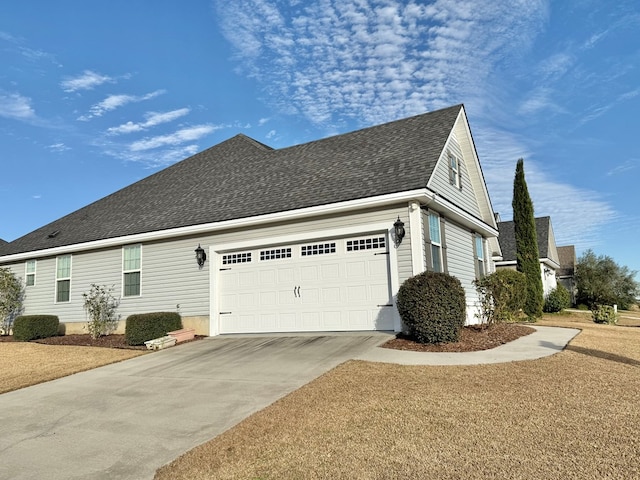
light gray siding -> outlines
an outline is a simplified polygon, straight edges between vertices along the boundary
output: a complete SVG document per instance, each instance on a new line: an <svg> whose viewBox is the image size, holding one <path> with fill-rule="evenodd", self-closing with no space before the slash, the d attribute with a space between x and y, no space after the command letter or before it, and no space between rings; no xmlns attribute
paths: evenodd
<svg viewBox="0 0 640 480"><path fill-rule="evenodd" d="M478 323L478 319L475 317L478 300L477 293L473 283L476 277L474 260L473 245L473 237L471 232L447 220L445 225L447 240L447 250L448 272L451 275L459 279L465 291L467 310L467 323Z"/></svg>
<svg viewBox="0 0 640 480"><path fill-rule="evenodd" d="M375 223L386 224L391 228L398 215L405 222L406 236L397 251L398 275L400 284L412 275L411 248L407 204L403 203L398 205L379 209L371 209L340 215L329 215L303 220L276 223L266 226L231 230L214 234L185 237L142 244L141 263L141 296L122 298L118 312L123 320L131 314L155 311L178 311L184 316L208 316L210 307L211 250L219 244L228 244L241 241L255 241L255 245L274 237L324 231ZM115 296L120 297L122 293L122 246L72 254L71 294L69 302L55 304L55 257L38 258L36 285L26 289L24 314L56 314L62 322L85 322L86 317L83 307L82 293L88 292L92 283L103 285L115 285ZM197 267L194 250L200 243L210 257L201 270ZM24 262L10 266L19 277L24 277ZM316 238L323 238L320 232Z"/></svg>
<svg viewBox="0 0 640 480"><path fill-rule="evenodd" d="M436 166L433 174L427 186L434 191L449 200L458 205L466 211L477 217L481 217L481 214L471 180L467 165L472 159L465 158L458 142L454 134L452 134L444 149L442 154ZM460 159L460 174L462 189L450 184L449 179L449 168L448 151Z"/></svg>

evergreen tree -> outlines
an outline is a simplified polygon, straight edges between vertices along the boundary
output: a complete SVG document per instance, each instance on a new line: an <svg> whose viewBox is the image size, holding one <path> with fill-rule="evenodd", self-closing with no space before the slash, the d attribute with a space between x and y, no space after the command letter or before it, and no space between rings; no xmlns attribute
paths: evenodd
<svg viewBox="0 0 640 480"><path fill-rule="evenodd" d="M533 204L529 195L524 172L523 159L518 159L515 176L512 206L516 246L517 270L525 274L527 285L527 296L524 311L531 321L542 316L542 310L544 302L541 273Z"/></svg>

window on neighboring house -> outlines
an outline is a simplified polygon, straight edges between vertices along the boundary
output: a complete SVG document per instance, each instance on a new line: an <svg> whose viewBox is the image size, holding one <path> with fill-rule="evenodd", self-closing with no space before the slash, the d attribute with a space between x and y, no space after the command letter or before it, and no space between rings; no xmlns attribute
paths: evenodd
<svg viewBox="0 0 640 480"><path fill-rule="evenodd" d="M28 260L25 265L25 271L26 273L25 278L26 286L34 286L36 282L36 260Z"/></svg>
<svg viewBox="0 0 640 480"><path fill-rule="evenodd" d="M141 245L136 245L132 246L127 246L123 247L123 297L139 296L141 289Z"/></svg>
<svg viewBox="0 0 640 480"><path fill-rule="evenodd" d="M453 154L449 153L449 176L450 184L456 187L461 188L460 172L460 162L458 158Z"/></svg>
<svg viewBox="0 0 640 480"><path fill-rule="evenodd" d="M56 302L69 302L70 298L71 266L71 262L72 258L70 254L57 257L56 262Z"/></svg>
<svg viewBox="0 0 640 480"><path fill-rule="evenodd" d="M484 240L482 236L476 233L475 238L475 252L477 269L476 273L479 279L480 278L484 277L486 272L485 263Z"/></svg>
<svg viewBox="0 0 640 480"><path fill-rule="evenodd" d="M428 216L429 220L429 231L431 256L433 271L438 272L443 272L442 250L440 217L430 212Z"/></svg>

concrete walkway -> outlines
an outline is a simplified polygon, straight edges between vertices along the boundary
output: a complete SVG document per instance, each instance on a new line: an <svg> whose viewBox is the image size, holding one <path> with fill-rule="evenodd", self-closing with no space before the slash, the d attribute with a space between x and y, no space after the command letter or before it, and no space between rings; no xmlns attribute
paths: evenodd
<svg viewBox="0 0 640 480"><path fill-rule="evenodd" d="M531 326L537 331L514 341L490 350L458 353L442 352L435 353L429 352L423 352L405 351L376 347L365 352L356 358L360 360L408 365L467 365L486 364L538 359L562 351L571 339L573 339L581 330L570 328Z"/></svg>

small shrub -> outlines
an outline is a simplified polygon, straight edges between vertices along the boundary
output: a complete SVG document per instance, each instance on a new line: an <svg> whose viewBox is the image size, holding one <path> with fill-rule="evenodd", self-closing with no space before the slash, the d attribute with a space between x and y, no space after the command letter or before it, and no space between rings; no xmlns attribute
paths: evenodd
<svg viewBox="0 0 640 480"><path fill-rule="evenodd" d="M545 300L544 308L544 312L551 313L555 313L560 312L571 305L571 297L569 292L562 284L558 284L556 288L551 291L547 296Z"/></svg>
<svg viewBox="0 0 640 480"><path fill-rule="evenodd" d="M57 316L49 315L27 315L23 316L18 316L15 320L13 327L13 331L14 339L18 341L29 341L37 339L52 337L58 335L59 319Z"/></svg>
<svg viewBox="0 0 640 480"><path fill-rule="evenodd" d="M92 283L90 293L83 293L84 303L84 308L89 318L87 325L88 332L94 340L101 336L111 334L117 327L120 316L116 314L117 309L120 301L113 296L114 287L100 286Z"/></svg>
<svg viewBox="0 0 640 480"><path fill-rule="evenodd" d="M618 317L613 307L606 305L596 305L592 311L592 318L595 323L599 323L613 325L617 324L618 320Z"/></svg>
<svg viewBox="0 0 640 480"><path fill-rule="evenodd" d="M130 345L142 345L146 341L165 336L168 332L181 329L182 323L180 315L175 312L153 312L155 313L138 314L129 316L126 320L125 335L126 342Z"/></svg>
<svg viewBox="0 0 640 480"><path fill-rule="evenodd" d="M507 269L502 269L480 279L474 281L479 298L481 307L479 316L480 322L489 325L497 323L515 321L520 311L524 308L527 292L526 276L522 273L515 270Z"/></svg>
<svg viewBox="0 0 640 480"><path fill-rule="evenodd" d="M5 335L9 335L11 330L14 319L19 315L22 310L22 305L24 297L24 286L18 277L9 269L5 267L0 267L0 334Z"/></svg>
<svg viewBox="0 0 640 480"><path fill-rule="evenodd" d="M464 326L466 318L465 313L466 307L464 291L458 279L444 273L424 272L405 281L400 288L397 297L398 310L409 335L420 343L438 343L459 341L460 336L460 330Z"/></svg>

